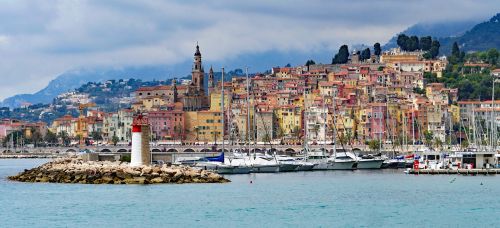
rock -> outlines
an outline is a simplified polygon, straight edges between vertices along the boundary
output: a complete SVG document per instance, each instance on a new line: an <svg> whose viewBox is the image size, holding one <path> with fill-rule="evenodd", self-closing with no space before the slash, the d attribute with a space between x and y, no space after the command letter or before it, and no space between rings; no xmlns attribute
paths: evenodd
<svg viewBox="0 0 500 228"><path fill-rule="evenodd" d="M156 177L152 179L149 181L153 184L164 183L164 179L160 177Z"/></svg>
<svg viewBox="0 0 500 228"><path fill-rule="evenodd" d="M145 184L146 180L146 177L134 177L130 179L126 179L123 181L127 184Z"/></svg>
<svg viewBox="0 0 500 228"><path fill-rule="evenodd" d="M77 158L70 159L58 159L35 168L27 170L15 176L8 177L9 180L25 182L42 182L65 183L98 184L147 184L170 183L224 183L229 181L221 176L212 172L195 169L185 166L171 166L167 165L157 166L149 166L131 167L126 163L102 161L93 161L85 162Z"/></svg>

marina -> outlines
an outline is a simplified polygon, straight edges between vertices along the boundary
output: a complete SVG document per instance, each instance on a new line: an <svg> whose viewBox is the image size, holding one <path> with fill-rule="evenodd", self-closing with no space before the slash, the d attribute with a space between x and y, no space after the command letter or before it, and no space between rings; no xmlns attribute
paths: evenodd
<svg viewBox="0 0 500 228"><path fill-rule="evenodd" d="M9 181L5 178L22 170L31 168L50 161L45 159L10 159L0 161L0 182L2 226L9 227L52 227L70 223L75 226L113 227L117 225L129 227L156 226L189 226L224 227L230 224L254 227L280 227L290 225L309 227L327 226L346 227L383 227L392 226L399 227L413 225L424 227L460 227L466 224L481 224L477 226L496 227L499 199L493 196L499 193L500 183L496 176L405 175L401 169L264 173L256 173L244 175L225 175L232 182L220 185L189 184L177 185L95 185L23 183Z"/></svg>

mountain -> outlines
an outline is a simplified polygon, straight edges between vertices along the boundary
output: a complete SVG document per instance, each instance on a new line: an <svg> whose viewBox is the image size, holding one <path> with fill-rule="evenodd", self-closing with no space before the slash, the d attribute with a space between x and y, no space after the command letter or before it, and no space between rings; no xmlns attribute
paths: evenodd
<svg viewBox="0 0 500 228"><path fill-rule="evenodd" d="M413 35L418 36L428 36L440 38L441 37L454 37L459 36L463 34L468 30L478 23L480 21L474 20L468 20L464 21L460 21L432 23L420 23L416 24L397 34L390 39L382 48L386 50L397 47L397 36L400 34L405 34L411 36Z"/></svg>
<svg viewBox="0 0 500 228"><path fill-rule="evenodd" d="M140 79L144 81L151 80L163 80L176 77L183 78L190 74L192 63L191 58L179 63L168 65L155 65L115 68L117 67L103 67L87 68L69 71L57 76L44 89L32 94L21 94L10 97L1 102L0 106L12 108L18 107L23 103L50 103L57 95L74 89L88 82L100 82L111 79L130 79L128 78ZM225 61L210 61L205 58L203 64L207 74L210 66L213 66L216 79L220 77L219 71L221 66L226 67L229 76L235 74L241 76L242 72L238 71L230 72L229 69L244 69L247 65L249 68L249 72L262 72L268 70L272 67L279 65L283 66L287 64L295 65L304 64L309 59L314 59L316 63L330 63L334 50L325 50L327 49L308 52L291 52L272 50L256 53L250 53L229 58ZM229 80L228 76L225 80Z"/></svg>
<svg viewBox="0 0 500 228"><path fill-rule="evenodd" d="M500 12L493 17L489 20L478 24L460 36L454 37L450 37L439 39L441 46L440 53L445 54L450 54L453 43L456 42L459 44L461 50L466 52L473 51L483 51L492 48L500 49Z"/></svg>
<svg viewBox="0 0 500 228"><path fill-rule="evenodd" d="M169 72L165 66L142 66L140 67L112 68L104 68L102 67L90 69L82 69L69 71L57 76L54 80L50 81L47 87L33 94L20 94L5 99L0 105L3 107L9 107L11 108L18 107L25 102L34 104L39 103L50 103L57 95L75 89L88 82L100 82L111 79L134 78L140 78L144 80L165 79L169 76Z"/></svg>

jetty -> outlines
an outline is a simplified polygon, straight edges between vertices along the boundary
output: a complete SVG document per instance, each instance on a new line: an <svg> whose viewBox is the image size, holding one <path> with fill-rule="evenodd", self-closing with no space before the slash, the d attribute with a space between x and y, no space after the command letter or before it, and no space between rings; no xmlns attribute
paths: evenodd
<svg viewBox="0 0 500 228"><path fill-rule="evenodd" d="M426 174L432 175L445 174L451 175L455 174L464 175L495 175L500 173L500 169L494 168L496 169L410 169L406 171L406 173L411 174L419 175Z"/></svg>
<svg viewBox="0 0 500 228"><path fill-rule="evenodd" d="M33 169L25 170L17 175L8 177L10 180L24 182L74 183L87 184L149 184L172 183L180 184L185 183L225 183L230 181L215 173L185 166L165 165L150 165L130 166L129 162L93 161L86 161L80 158L60 158L42 165Z"/></svg>

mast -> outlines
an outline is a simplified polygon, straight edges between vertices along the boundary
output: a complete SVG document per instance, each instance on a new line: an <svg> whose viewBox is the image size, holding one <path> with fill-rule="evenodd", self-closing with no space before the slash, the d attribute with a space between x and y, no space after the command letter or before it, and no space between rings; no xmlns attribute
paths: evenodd
<svg viewBox="0 0 500 228"><path fill-rule="evenodd" d="M304 157L305 155L305 161L307 158L307 154L309 150L308 143L308 129L307 124L308 126L307 119L308 115L307 114L306 95L306 87L304 87L303 92L303 97L304 115L304 141L304 148L305 152Z"/></svg>
<svg viewBox="0 0 500 228"><path fill-rule="evenodd" d="M225 139L224 141L225 135L225 120L224 103L224 67L222 67L221 85L221 106L222 124L222 153L224 153L225 145Z"/></svg>
<svg viewBox="0 0 500 228"><path fill-rule="evenodd" d="M326 120L327 114L325 110L325 97L323 94L323 113L322 111L323 117L323 130L324 130L323 134L324 138L323 143L323 149L326 149L326 126L327 128Z"/></svg>
<svg viewBox="0 0 500 228"><path fill-rule="evenodd" d="M497 78L493 77L492 95L491 108L491 128L490 132L491 134L490 141L491 141L490 145L492 152L496 150L495 149L494 145L496 141L494 139L495 135L494 132L494 128L496 131L496 127L494 125L494 116L495 108L494 110L495 96L495 83L496 79Z"/></svg>
<svg viewBox="0 0 500 228"><path fill-rule="evenodd" d="M334 124L333 131L333 139L332 137L333 147L334 157L336 158L337 151L336 148L336 134L337 136L336 127L336 105L335 98L333 98L333 126Z"/></svg>
<svg viewBox="0 0 500 228"><path fill-rule="evenodd" d="M412 118L412 149L415 150L415 120L414 111L412 107L412 114L411 112Z"/></svg>
<svg viewBox="0 0 500 228"><path fill-rule="evenodd" d="M246 78L247 98L246 106L247 108L247 127L246 131L247 145L249 152L250 152L250 115L250 110L249 106L250 100L250 92L249 94L250 89L249 82L248 67L245 68Z"/></svg>
<svg viewBox="0 0 500 228"><path fill-rule="evenodd" d="M383 151L382 150L382 145L383 141L382 136L383 132L382 123L383 113L382 109L382 105L380 105L379 108L379 152Z"/></svg>
<svg viewBox="0 0 500 228"><path fill-rule="evenodd" d="M472 114L472 120L473 124L472 122L473 132L473 140L475 147L477 147L476 130L475 112L474 108L476 107L473 107Z"/></svg>

